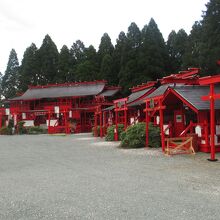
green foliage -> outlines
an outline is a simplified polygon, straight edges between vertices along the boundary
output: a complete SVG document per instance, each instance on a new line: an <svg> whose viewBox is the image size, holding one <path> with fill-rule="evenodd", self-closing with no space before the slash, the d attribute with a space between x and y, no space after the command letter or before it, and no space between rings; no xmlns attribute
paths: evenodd
<svg viewBox="0 0 220 220"><path fill-rule="evenodd" d="M8 128L13 128L14 126L14 120L13 119L9 119Z"/></svg>
<svg viewBox="0 0 220 220"><path fill-rule="evenodd" d="M115 76L114 78L113 65L113 60L111 56L112 55L106 54L103 58L102 60L101 67L100 71L101 75L103 78L104 79L108 81L108 84L112 84L113 81L114 83Z"/></svg>
<svg viewBox="0 0 220 220"><path fill-rule="evenodd" d="M97 126L97 136L100 136L100 126ZM93 127L92 130L92 135L95 136L95 127Z"/></svg>
<svg viewBox="0 0 220 220"><path fill-rule="evenodd" d="M177 33L174 31L171 32L168 37L167 45L169 56L170 67L171 71L180 71L183 64L183 58L186 51L188 40L188 36L186 32L182 29L177 32Z"/></svg>
<svg viewBox="0 0 220 220"><path fill-rule="evenodd" d="M99 44L99 49L98 53L100 57L100 59L101 61L103 57L108 54L111 55L112 55L112 54L114 50L114 46L112 44L111 39L107 33L104 33L101 39L100 46Z"/></svg>
<svg viewBox="0 0 220 220"><path fill-rule="evenodd" d="M70 52L67 46L65 44L61 49L60 54L59 52L58 69L58 75L56 77L56 82L61 83L63 83L68 82L71 77L70 76L71 59Z"/></svg>
<svg viewBox="0 0 220 220"><path fill-rule="evenodd" d="M126 148L138 148L145 147L146 135L146 124L144 123L138 123L134 125L128 127L125 132L122 133L121 138L122 138L121 147ZM149 126L149 145L152 147L160 147L160 130L158 127L154 127L151 123Z"/></svg>
<svg viewBox="0 0 220 220"><path fill-rule="evenodd" d="M35 126L33 127L28 127L27 130L27 134L43 134L47 133L47 130L46 129L39 126Z"/></svg>
<svg viewBox="0 0 220 220"><path fill-rule="evenodd" d="M207 9L203 14L203 19L201 22L201 31L200 40L198 46L199 51L200 53L198 58L200 61L201 66L206 75L212 75L219 72L220 68L217 64L216 66L216 61L219 60L220 56L220 28L219 24L220 18L220 4L219 0L210 0L206 5Z"/></svg>
<svg viewBox="0 0 220 220"><path fill-rule="evenodd" d="M38 51L38 50L35 44L33 43L32 42L31 46L26 49L23 56L22 63L20 67L19 74L19 90L23 92L24 92L28 89L28 85L37 85L38 83L38 75L40 70L39 68Z"/></svg>
<svg viewBox="0 0 220 220"><path fill-rule="evenodd" d="M52 83L56 81L57 80L58 70L58 66L59 54L56 46L49 35L46 35L40 48L38 52L40 67L39 79L39 83L44 84Z"/></svg>
<svg viewBox="0 0 220 220"><path fill-rule="evenodd" d="M12 128L8 127L2 127L0 130L0 134L3 135L12 135Z"/></svg>
<svg viewBox="0 0 220 220"><path fill-rule="evenodd" d="M113 125L107 128L107 133L105 137L105 140L108 141L114 141L114 133L115 125ZM121 134L123 133L124 129L124 125L122 124L118 124L118 137L120 141L121 139Z"/></svg>
<svg viewBox="0 0 220 220"><path fill-rule="evenodd" d="M18 134L26 134L27 132L27 130L24 126L25 122L23 121L19 121L17 124L17 130Z"/></svg>
<svg viewBox="0 0 220 220"><path fill-rule="evenodd" d="M82 41L78 40L74 43L73 44L70 50L70 54L72 59L72 62L77 64L82 62L83 60L84 62L85 54L85 48L86 50L84 43Z"/></svg>
<svg viewBox="0 0 220 220"><path fill-rule="evenodd" d="M15 96L17 91L18 80L19 76L19 64L16 51L13 48L10 53L8 62L6 70L4 76L2 77L2 81L1 85L2 93L5 98L11 98Z"/></svg>

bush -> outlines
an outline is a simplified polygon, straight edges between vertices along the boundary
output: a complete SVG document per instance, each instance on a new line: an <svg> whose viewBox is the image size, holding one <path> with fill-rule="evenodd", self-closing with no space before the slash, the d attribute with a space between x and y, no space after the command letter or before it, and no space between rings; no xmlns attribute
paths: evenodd
<svg viewBox="0 0 220 220"><path fill-rule="evenodd" d="M154 126L151 122L149 125L149 146L152 147L157 147L157 148L161 147L161 143L160 128L158 126Z"/></svg>
<svg viewBox="0 0 220 220"><path fill-rule="evenodd" d="M39 126L33 126L35 127L31 127L27 128L27 133L30 134L43 134L47 133L46 129Z"/></svg>
<svg viewBox="0 0 220 220"><path fill-rule="evenodd" d="M125 132L122 133L121 138L122 138L121 147L126 148L138 148L145 147L146 137L146 124L144 123L138 123L134 125L128 127ZM154 147L160 147L161 145L160 140L160 130L159 128L154 126L151 124L149 124L149 146Z"/></svg>
<svg viewBox="0 0 220 220"><path fill-rule="evenodd" d="M114 125L111 126L107 128L107 133L105 139L107 141L114 141L114 130L116 126ZM124 130L124 125L122 124L118 124L118 136L119 140L121 140L121 136Z"/></svg>
<svg viewBox="0 0 220 220"><path fill-rule="evenodd" d="M27 130L24 126L25 122L23 121L19 121L17 124L17 130L18 134L26 134L27 132Z"/></svg>
<svg viewBox="0 0 220 220"><path fill-rule="evenodd" d="M100 126L97 126L97 136L100 136ZM95 127L93 127L92 130L92 135L95 136Z"/></svg>
<svg viewBox="0 0 220 220"><path fill-rule="evenodd" d="M10 127L2 127L0 130L0 134L3 135L12 135L12 128Z"/></svg>

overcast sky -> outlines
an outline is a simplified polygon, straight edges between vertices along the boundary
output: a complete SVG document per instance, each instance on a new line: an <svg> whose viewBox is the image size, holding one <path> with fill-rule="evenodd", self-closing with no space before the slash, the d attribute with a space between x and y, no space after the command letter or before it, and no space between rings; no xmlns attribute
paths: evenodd
<svg viewBox="0 0 220 220"><path fill-rule="evenodd" d="M65 44L69 47L78 39L82 40L86 46L94 45L97 49L102 36L106 31L111 38L114 45L120 31L127 32L127 29L131 22L135 22L141 30L145 26L153 16L166 41L169 33L173 30L177 31L182 28L189 33L194 22L201 19L202 12L206 9L205 5L209 0L116 0L0 0L0 72L4 73L8 60L9 54L12 48L17 51L20 64L26 48L33 42L40 48L44 35L49 34L59 49Z"/></svg>

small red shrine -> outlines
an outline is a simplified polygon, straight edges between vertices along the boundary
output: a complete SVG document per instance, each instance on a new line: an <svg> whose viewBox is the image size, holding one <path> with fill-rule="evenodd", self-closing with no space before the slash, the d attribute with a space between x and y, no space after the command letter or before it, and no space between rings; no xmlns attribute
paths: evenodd
<svg viewBox="0 0 220 220"><path fill-rule="evenodd" d="M115 100L113 106L103 109L102 114L105 115L104 126L108 127L109 125L114 124L116 125L115 134L115 140L117 140L117 128L119 123L124 124L124 128L137 122L145 121L148 128L148 123L150 122L161 128L161 137L162 149L165 153L166 141L167 139L178 138L186 139L186 137L196 136L197 148L196 150L204 152L212 152L210 157L214 160L214 152L220 152L220 101L216 100L214 104L212 102L216 99L220 99L220 87L216 85L214 94L214 84L215 84L220 82L220 76L207 77L199 78L199 68L190 68L188 70L159 79L155 82L151 82L135 87L131 89L131 95L127 97ZM146 130L146 146L148 146L148 129Z"/></svg>
<svg viewBox="0 0 220 220"><path fill-rule="evenodd" d="M23 95L8 100L10 104L10 109L4 109L5 113L3 113L5 118L4 123L7 124L9 119L13 117L15 126L16 126L19 121L24 121L26 126L41 126L47 128L49 133L69 133L90 132L94 124L94 115L98 108L101 109L105 108L113 104L112 100L114 95L120 90L120 87L107 86L107 81L94 81L92 82L79 82L59 84L55 84L40 86L29 86L29 88Z"/></svg>

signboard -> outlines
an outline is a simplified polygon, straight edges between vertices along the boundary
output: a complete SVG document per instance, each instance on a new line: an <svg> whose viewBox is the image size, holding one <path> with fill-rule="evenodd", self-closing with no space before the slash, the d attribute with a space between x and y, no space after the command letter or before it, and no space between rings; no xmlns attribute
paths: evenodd
<svg viewBox="0 0 220 220"><path fill-rule="evenodd" d="M5 113L7 116L10 115L10 110L11 109L7 108L5 109Z"/></svg>
<svg viewBox="0 0 220 220"><path fill-rule="evenodd" d="M57 114L59 114L59 106L54 106L54 112Z"/></svg>
<svg viewBox="0 0 220 220"><path fill-rule="evenodd" d="M22 119L26 119L26 113L22 113Z"/></svg>

